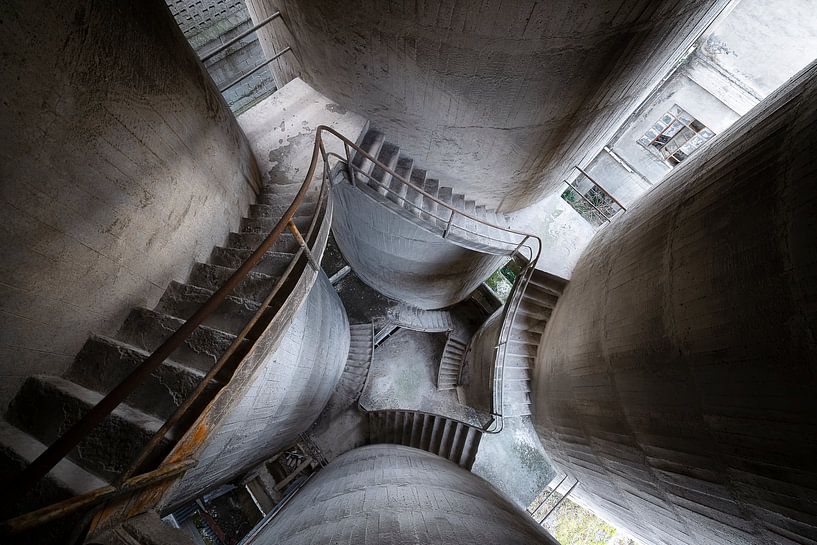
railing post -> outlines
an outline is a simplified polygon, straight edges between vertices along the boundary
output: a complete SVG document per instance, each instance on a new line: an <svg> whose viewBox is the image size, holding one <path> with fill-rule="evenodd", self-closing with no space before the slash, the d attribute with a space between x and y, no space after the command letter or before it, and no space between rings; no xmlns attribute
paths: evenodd
<svg viewBox="0 0 817 545"><path fill-rule="evenodd" d="M311 251L308 247L305 241L302 237L296 226L291 219L288 223L288 227L290 231L293 235L300 247L303 249L309 263L316 272L320 269L319 265L316 261Z"/></svg>
<svg viewBox="0 0 817 545"><path fill-rule="evenodd" d="M350 184L354 186L354 172L352 166L352 158L350 148L347 142L344 141L344 146L346 157L346 166Z"/></svg>
<svg viewBox="0 0 817 545"><path fill-rule="evenodd" d="M454 209L451 209L449 218L443 233L443 238L447 238L447 236L450 231L455 213Z"/></svg>

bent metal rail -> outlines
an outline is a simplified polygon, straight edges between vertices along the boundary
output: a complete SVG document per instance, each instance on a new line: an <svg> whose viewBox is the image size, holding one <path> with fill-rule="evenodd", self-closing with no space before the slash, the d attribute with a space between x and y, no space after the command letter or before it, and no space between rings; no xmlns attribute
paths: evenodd
<svg viewBox="0 0 817 545"><path fill-rule="evenodd" d="M373 180L386 191L391 191L367 173L355 168L352 162L353 154L358 154L391 175L393 179L422 194L424 198L437 203L438 209L448 210L448 218L434 217L448 222L443 236L447 237L453 228L497 242L506 242L454 223L458 215L478 225L520 237L520 242L507 252L508 256L521 255L521 248L528 249L527 264L521 275L526 285L541 251L541 241L537 236L492 224L442 201L413 185L334 129L322 125L317 127L311 160L305 179L290 205L267 237L237 270L171 335L122 381L89 410L22 471L5 483L19 498L31 491L36 484L63 459L98 425L107 417L177 349L181 346L200 325L214 313L263 258L285 230L289 229L301 247L260 307L197 387L152 437L129 466L111 486L81 496L84 501L60 502L0 523L0 535L17 534L59 517L106 502L110 498L151 486L157 481L150 478L159 469L147 467L168 433L176 424L193 416L191 412L213 378L230 364L241 365L232 359L250 331L262 317L303 256L312 267L317 265L304 239L310 239L327 198L330 167L329 158L333 157L346 166L350 175L356 170ZM319 163L323 166L318 204L306 236L302 237L293 220L312 185ZM325 133L342 141L345 157L327 151L324 141ZM489 424L485 431L495 433L501 430L501 386L500 396L493 415L500 423L497 429L489 429L494 423ZM498 361L496 366L500 381L505 361ZM500 339L500 344L504 344L510 331L509 326ZM182 465L172 476L179 476L189 465ZM517 300L508 316L513 320L518 304ZM528 244L535 240L535 249Z"/></svg>

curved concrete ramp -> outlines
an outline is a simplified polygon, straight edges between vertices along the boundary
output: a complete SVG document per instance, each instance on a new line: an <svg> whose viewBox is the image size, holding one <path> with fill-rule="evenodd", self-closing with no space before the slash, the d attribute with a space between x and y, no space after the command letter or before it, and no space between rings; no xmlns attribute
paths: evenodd
<svg viewBox="0 0 817 545"><path fill-rule="evenodd" d="M349 183L344 173L340 173L331 193L334 203L333 232L337 243L344 257L359 277L374 289L392 298L422 309L436 309L450 306L466 298L489 276L508 259L508 255L499 255L473 250L447 239L392 210Z"/></svg>

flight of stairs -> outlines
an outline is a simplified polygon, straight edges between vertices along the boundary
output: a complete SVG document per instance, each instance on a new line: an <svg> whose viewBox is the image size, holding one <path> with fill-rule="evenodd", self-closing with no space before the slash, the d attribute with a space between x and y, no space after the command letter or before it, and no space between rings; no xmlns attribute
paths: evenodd
<svg viewBox="0 0 817 545"><path fill-rule="evenodd" d="M436 454L470 470L474 463L482 436L482 430L464 423L438 415L406 410L382 410L368 412L369 424L370 444L384 443L397 444L421 449Z"/></svg>
<svg viewBox="0 0 817 545"><path fill-rule="evenodd" d="M455 389L459 382L461 369L463 364L467 344L449 334L446 342L438 369L437 386L437 390L448 390Z"/></svg>
<svg viewBox="0 0 817 545"><path fill-rule="evenodd" d="M351 336L349 353L346 364L340 379L335 389L336 393L352 401L356 401L364 388L372 361L374 346L374 327L372 323L366 324L356 324L350 325L350 332Z"/></svg>
<svg viewBox="0 0 817 545"><path fill-rule="evenodd" d="M538 270L534 270L518 308L505 349L505 362L503 386L503 402L502 413L503 417L525 416L531 414L531 400L530 396L532 375L536 355L544 328L566 284L565 280Z"/></svg>
<svg viewBox="0 0 817 545"><path fill-rule="evenodd" d="M352 159L352 166L372 175L379 183L355 170L355 185L369 196L403 217L432 232L443 236L450 212L419 192L418 188L451 206L489 223L505 228L509 226L509 218L469 199L463 194L454 193L451 187L442 185L438 179L429 177L427 171L416 167L412 158L402 154L397 146L385 140L384 134L374 129L368 129L360 144L362 149L408 181L409 185L403 184L387 172L359 154ZM445 237L475 251L494 254L510 254L522 240L521 236L508 233L464 217L457 214Z"/></svg>
<svg viewBox="0 0 817 545"><path fill-rule="evenodd" d="M0 476L6 478L21 470L128 374L183 323L243 262L267 235L290 204L301 184L267 186L241 223L240 231L228 235L227 245L213 248L209 263L195 263L187 283L171 282L155 308L134 308L114 336L91 335L63 376L35 375L27 378L10 404L4 420L0 420ZM5 518L102 486L116 478L127 466L153 434L194 389L258 308L291 260L298 246L291 234L285 233L276 243L273 249L211 317L122 404L52 471L28 497L18 498L15 505L0 514ZM317 191L312 191L294 219L304 235L317 207ZM201 403L202 407L226 380L233 369L228 366L226 376L218 376L209 386L209 395ZM235 363L245 354L254 336L253 331L231 361ZM182 430L173 430L163 446L166 452ZM276 298L285 297L289 281ZM259 327L268 323L262 318Z"/></svg>

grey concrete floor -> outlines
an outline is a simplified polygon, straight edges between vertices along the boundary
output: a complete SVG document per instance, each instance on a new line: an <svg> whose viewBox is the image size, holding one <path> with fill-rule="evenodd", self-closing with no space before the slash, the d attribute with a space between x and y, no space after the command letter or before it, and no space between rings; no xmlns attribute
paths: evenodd
<svg viewBox="0 0 817 545"><path fill-rule="evenodd" d="M367 384L360 398L360 404L369 410L386 409L418 410L438 414L477 425L484 423L488 418L473 408L460 404L455 390L436 391L436 377L447 333L429 333L400 328L376 348ZM543 490L555 473L552 463L544 452L529 418L505 419L505 426L501 434L484 434L472 471L488 481L524 508ZM311 429L311 436L327 458L331 459L366 442L368 421L357 407L338 397L333 397L324 412ZM399 303L381 294L361 281L352 271L335 286L344 305L351 324L374 322L376 331L386 322ZM447 309L457 335L467 342L488 316L474 301L468 300ZM347 264L331 237L322 264L325 272L330 276Z"/></svg>

